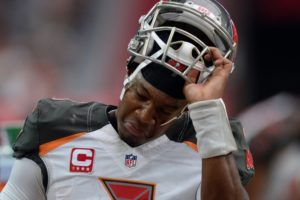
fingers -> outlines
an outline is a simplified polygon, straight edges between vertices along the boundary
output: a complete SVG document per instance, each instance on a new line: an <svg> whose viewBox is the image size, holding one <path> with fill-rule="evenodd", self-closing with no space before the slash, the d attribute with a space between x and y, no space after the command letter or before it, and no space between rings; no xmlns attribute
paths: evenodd
<svg viewBox="0 0 300 200"><path fill-rule="evenodd" d="M209 53L207 53L204 57L205 60L209 62L213 62L216 68L219 67L221 67L227 71L230 72L233 66L233 63L228 59L223 57L223 56L218 48L214 47L209 47Z"/></svg>
<svg viewBox="0 0 300 200"><path fill-rule="evenodd" d="M207 63L206 64L212 66L210 65L214 65L215 67L213 73L212 71L212 75L218 76L220 75L226 77L230 74L233 64L229 59L224 58L219 49L215 47L209 47L209 50L207 54L205 54L204 58ZM186 75L189 79L191 84L192 83L197 83L201 72L197 69L192 68Z"/></svg>
<svg viewBox="0 0 300 200"><path fill-rule="evenodd" d="M223 58L223 57L219 49L215 47L209 47L209 53L205 55L205 58L209 59L209 61L213 61L218 59Z"/></svg>
<svg viewBox="0 0 300 200"><path fill-rule="evenodd" d="M192 83L196 83L198 80L200 73L200 71L193 68L187 73L187 77L191 80Z"/></svg>
<svg viewBox="0 0 300 200"><path fill-rule="evenodd" d="M209 47L209 51L204 57L205 61L212 63L215 67L213 71L207 78L203 83L197 84L196 80L198 80L200 73L205 73L196 69L192 69L186 74L192 82L187 82L184 88L184 92L185 96L189 103L206 100L213 99L222 98L227 82L233 63L228 59L226 59L218 49L214 47Z"/></svg>

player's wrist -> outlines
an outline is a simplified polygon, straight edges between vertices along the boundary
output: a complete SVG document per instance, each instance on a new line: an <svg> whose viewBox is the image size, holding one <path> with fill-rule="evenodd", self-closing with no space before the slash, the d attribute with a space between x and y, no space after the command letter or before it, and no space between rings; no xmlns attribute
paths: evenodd
<svg viewBox="0 0 300 200"><path fill-rule="evenodd" d="M231 152L237 149L236 143L232 133L227 115L226 109L222 99L218 99L204 101L201 101L190 104L188 107L190 111L190 116L193 122L194 127L196 132L197 143L199 150L200 156L203 158L208 158L217 156L226 155Z"/></svg>

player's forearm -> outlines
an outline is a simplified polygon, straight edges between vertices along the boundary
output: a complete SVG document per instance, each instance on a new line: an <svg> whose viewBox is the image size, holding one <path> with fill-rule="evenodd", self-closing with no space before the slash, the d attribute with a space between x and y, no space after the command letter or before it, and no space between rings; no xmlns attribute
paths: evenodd
<svg viewBox="0 0 300 200"><path fill-rule="evenodd" d="M237 168L233 156L230 154L225 156L221 156L204 159L202 165L203 169L202 174L201 199L206 200L221 200L219 199L226 200L248 200L249 198L244 188L241 183Z"/></svg>
<svg viewBox="0 0 300 200"><path fill-rule="evenodd" d="M199 150L199 154L203 160L203 164L201 191L202 200L208 200L212 199L239 200L249 199L241 183L235 161L231 153L232 152L237 150L237 145L232 133L225 106L222 99L214 99L216 100L199 101L189 105L190 112L190 116L193 122L194 127L197 134L197 143Z"/></svg>

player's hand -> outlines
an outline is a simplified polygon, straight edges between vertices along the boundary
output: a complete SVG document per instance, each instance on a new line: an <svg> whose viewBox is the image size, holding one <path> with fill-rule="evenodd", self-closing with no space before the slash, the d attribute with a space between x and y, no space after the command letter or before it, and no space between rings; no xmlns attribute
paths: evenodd
<svg viewBox="0 0 300 200"><path fill-rule="evenodd" d="M204 58L205 60L214 62L215 69L205 82L201 84L193 83L187 83L185 86L183 91L185 96L189 103L193 103L193 102L213 99L217 99L222 97L226 86L229 75L234 64L229 60L223 57L221 53L218 49L214 47L210 47L210 53L206 54ZM188 74L188 77L193 80L195 80L199 72L195 70L191 70Z"/></svg>

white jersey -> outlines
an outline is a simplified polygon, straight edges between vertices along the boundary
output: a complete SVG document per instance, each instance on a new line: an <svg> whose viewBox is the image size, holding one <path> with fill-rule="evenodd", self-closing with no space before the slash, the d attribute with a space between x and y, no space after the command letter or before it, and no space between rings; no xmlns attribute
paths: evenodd
<svg viewBox="0 0 300 200"><path fill-rule="evenodd" d="M48 173L48 181L47 200L63 199L78 200L87 199L92 200L125 199L148 200L156 199L177 200L194 200L201 181L201 160L197 152L193 151L186 143L177 143L170 140L165 136L159 138L150 142L134 148L129 146L121 140L112 126L109 124L98 130L84 134L76 134L69 138L60 139L41 146L40 155L46 166Z"/></svg>
<svg viewBox="0 0 300 200"><path fill-rule="evenodd" d="M200 154L191 147L196 147L195 132L192 122L188 115L183 115L173 122L172 126L167 130L165 135L137 147L131 147L122 141L107 117L107 112L115 107L93 102L81 103L65 100L44 99L39 102L36 108L27 118L14 146L14 155L17 159L8 182L0 195L0 200L41 200L45 199L52 200L80 200L84 199L93 200L177 200L190 200L200 199L202 166ZM249 180L249 170L245 167L244 147L241 145L241 151L237 152L237 163L241 168L240 172L246 175L245 181Z"/></svg>

